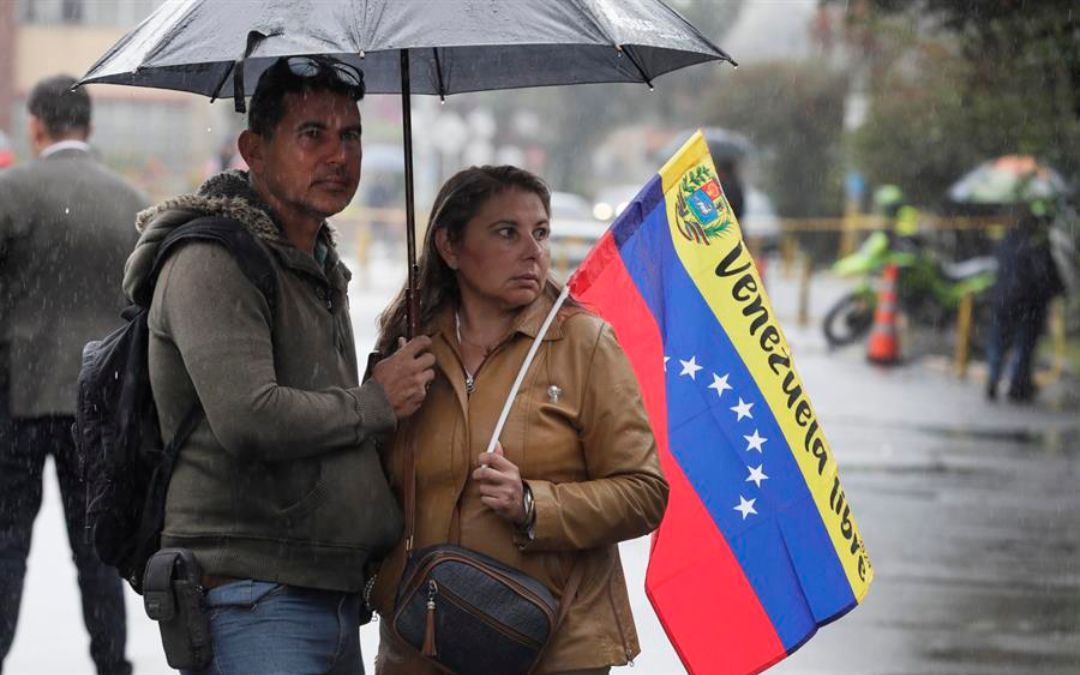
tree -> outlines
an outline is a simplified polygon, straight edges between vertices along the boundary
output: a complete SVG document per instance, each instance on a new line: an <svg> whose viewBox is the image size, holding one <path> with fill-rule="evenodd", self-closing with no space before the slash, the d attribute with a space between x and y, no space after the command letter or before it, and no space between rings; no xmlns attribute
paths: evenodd
<svg viewBox="0 0 1080 675"><path fill-rule="evenodd" d="M1074 152L1080 143L1080 13L1073 2L1054 0L912 0L862 0L849 6L849 17L858 51L856 58L871 64L871 110L866 123L853 138L856 161L872 182L896 182L915 200L928 205L939 201L950 183L979 161L1005 153L1035 154L1069 175L1080 173L1080 157Z"/></svg>
<svg viewBox="0 0 1080 675"><path fill-rule="evenodd" d="M700 104L709 123L740 131L748 135L760 151L765 189L775 196L777 212L784 217L814 217L840 215L843 203L841 158L843 126L844 96L847 89L847 77L811 60L805 63L768 63L741 67L723 86L715 86Z"/></svg>

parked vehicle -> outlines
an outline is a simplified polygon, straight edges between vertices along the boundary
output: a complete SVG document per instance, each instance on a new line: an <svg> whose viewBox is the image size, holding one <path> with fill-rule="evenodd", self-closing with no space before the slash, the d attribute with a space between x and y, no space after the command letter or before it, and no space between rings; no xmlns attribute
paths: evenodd
<svg viewBox="0 0 1080 675"><path fill-rule="evenodd" d="M0 132L0 169L6 168L14 163L14 151L8 138L1 129Z"/></svg>
<svg viewBox="0 0 1080 675"><path fill-rule="evenodd" d="M940 260L918 236L903 237L890 232L875 232L853 253L837 261L831 270L840 277L862 277L856 288L838 300L826 313L823 324L824 335L830 346L842 346L859 340L868 333L872 325L877 302L876 281L887 263L895 263L900 271L897 296L899 308L915 323L940 329L953 321L964 296L970 293L974 299L975 317L988 313L987 292L994 283L997 262L991 257L973 258L959 263ZM976 325L984 323L976 317Z"/></svg>
<svg viewBox="0 0 1080 675"><path fill-rule="evenodd" d="M554 191L551 195L551 222L550 245L553 266L558 273L569 272L580 263L596 241L603 235L610 223L596 219L593 215L591 203L583 196L567 192Z"/></svg>

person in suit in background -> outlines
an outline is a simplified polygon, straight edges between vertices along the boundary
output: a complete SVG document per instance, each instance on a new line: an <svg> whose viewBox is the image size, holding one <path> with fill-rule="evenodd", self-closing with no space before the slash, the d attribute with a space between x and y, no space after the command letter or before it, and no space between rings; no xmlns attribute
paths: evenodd
<svg viewBox="0 0 1080 675"><path fill-rule="evenodd" d="M35 160L0 173L0 669L12 643L16 627L34 519L41 505L44 458L53 455L82 598L84 620L90 635L90 651L99 675L127 675L132 669L125 656L126 624L123 592L118 572L100 562L85 531L85 496L72 433L83 344L100 337L121 325L121 269L137 238L135 214L147 205L146 197L100 163L87 143L91 130L91 101L85 89L73 89L76 79L61 75L42 80L28 97L29 133Z"/></svg>

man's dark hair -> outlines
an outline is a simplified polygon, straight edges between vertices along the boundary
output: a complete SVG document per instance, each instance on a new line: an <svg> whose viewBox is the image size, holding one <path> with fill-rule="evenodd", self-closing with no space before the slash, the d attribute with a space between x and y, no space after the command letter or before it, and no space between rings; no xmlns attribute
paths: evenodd
<svg viewBox="0 0 1080 675"><path fill-rule="evenodd" d="M77 83L76 79L68 75L57 75L38 82L30 93L27 103L29 113L41 120L50 136L57 137L74 130L89 131L91 119L91 100L85 88L72 89Z"/></svg>
<svg viewBox="0 0 1080 675"><path fill-rule="evenodd" d="M279 59L262 74L250 102L247 129L265 138L271 138L277 125L285 115L285 95L325 91L347 95L357 102L363 98L365 91L361 72L355 71L360 79L358 86L349 84L337 75L334 68L344 64L334 59L323 56L293 57L307 59L320 65L314 74L307 76L297 75L289 66L289 59L285 57Z"/></svg>

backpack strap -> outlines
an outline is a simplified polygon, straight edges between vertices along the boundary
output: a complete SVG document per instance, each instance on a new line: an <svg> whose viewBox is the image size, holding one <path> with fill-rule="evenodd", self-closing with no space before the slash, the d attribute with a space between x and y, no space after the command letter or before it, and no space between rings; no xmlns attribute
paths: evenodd
<svg viewBox="0 0 1080 675"><path fill-rule="evenodd" d="M158 274L171 253L184 244L194 241L206 241L220 244L230 251L244 275L260 290L273 311L277 296L276 275L268 252L240 222L234 219L220 216L207 216L194 219L174 229L164 238L157 251L153 265L145 283L136 290L135 304L148 308L151 301Z"/></svg>
<svg viewBox="0 0 1080 675"><path fill-rule="evenodd" d="M269 254L248 230L238 221L228 218L211 216L198 218L179 226L167 235L160 245L147 281L137 289L134 300L142 312L149 307L157 277L168 256L182 245L194 241L216 242L228 249L247 278L261 291L273 312L277 296L276 277ZM186 413L173 437L164 448L161 463L150 482L163 486L159 489L148 491L147 500L144 510L150 513L160 514L160 518L144 519L137 534L139 542L155 542L163 525L165 491L181 446L185 443L205 416L200 402L196 400Z"/></svg>

